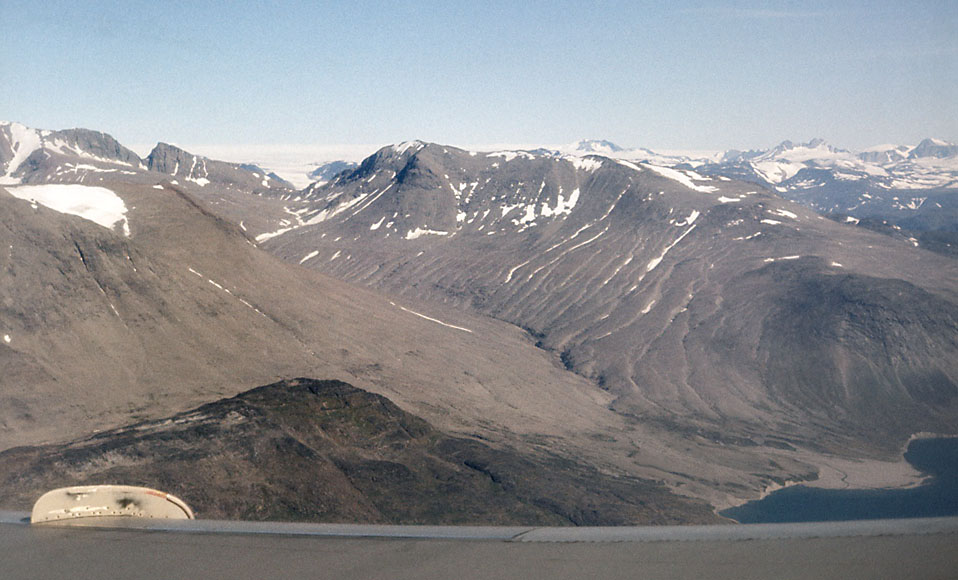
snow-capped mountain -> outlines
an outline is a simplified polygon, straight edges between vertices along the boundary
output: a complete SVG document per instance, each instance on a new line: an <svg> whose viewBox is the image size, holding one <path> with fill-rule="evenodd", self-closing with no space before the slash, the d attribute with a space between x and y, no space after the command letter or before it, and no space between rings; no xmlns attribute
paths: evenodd
<svg viewBox="0 0 958 580"><path fill-rule="evenodd" d="M598 154L608 156L615 156L616 153L620 153L625 151L623 148L607 140L581 140L572 144L570 148L576 153L587 154Z"/></svg>
<svg viewBox="0 0 958 580"><path fill-rule="evenodd" d="M958 154L958 145L937 139L925 139L909 153L909 158L931 158L944 159L955 158Z"/></svg>
<svg viewBox="0 0 958 580"><path fill-rule="evenodd" d="M578 156L596 155L635 162L646 162L664 166L672 166L683 163L693 166L701 164L713 157L703 156L699 153L668 153L658 152L645 148L625 148L606 140L581 140L567 145L551 148L559 153Z"/></svg>
<svg viewBox="0 0 958 580"><path fill-rule="evenodd" d="M306 189L289 225L258 237L262 247L287 260L398 296L451 305L498 318L525 329L540 347L554 353L565 367L588 378L615 397L614 409L625 414L746 439L771 431L824 439L853 425L881 424L885 430L906 417L928 416L916 399L918 384L902 377L870 335L844 330L860 316L858 304L881 304L885 312L911 308L898 296L913 296L925 308L939 309L958 324L958 307L925 287L953 287L942 275L956 270L953 262L894 239L826 219L755 184L692 171L593 155L576 156L548 151L471 151L416 141L384 148L327 184ZM916 334L896 345L894 359L935 367L946 376L958 376L950 361L952 329L913 320L903 332ZM898 332L892 319L873 320L879 334ZM933 354L911 349L918 343L932 346ZM804 427L830 425L812 436ZM925 270L933 262L943 271ZM810 347L817 362L809 365Z"/></svg>
<svg viewBox="0 0 958 580"><path fill-rule="evenodd" d="M857 153L833 147L817 138L809 143L796 144L786 141L771 150L726 153L720 162L699 164L696 169L705 175L721 175L754 182L773 189L788 198L824 213L847 215L860 219L873 218L918 230L941 229L942 223L958 226L955 194L958 190L958 146L940 140L926 139L914 147L889 145L876 147Z"/></svg>
<svg viewBox="0 0 958 580"><path fill-rule="evenodd" d="M166 174L200 186L205 186L214 183L226 188L257 193L283 193L292 190L292 186L277 176L255 166L222 162L195 155L173 145L158 143L145 160L150 170Z"/></svg>
<svg viewBox="0 0 958 580"><path fill-rule="evenodd" d="M833 147L820 138L807 143L795 144L786 140L771 150L742 152L728 151L720 162L700 169L707 172L720 172L735 168L753 172L755 178L773 187L782 187L786 190L808 189L815 183L798 175L804 170L827 170L836 179L846 181L865 181L871 186L886 189L921 189L958 187L958 146L927 138L915 147L897 146L881 146L857 153Z"/></svg>
<svg viewBox="0 0 958 580"><path fill-rule="evenodd" d="M124 147L109 135L84 129L73 129L61 131L44 131L30 128L18 123L0 123L0 185L12 185L37 181L55 181L60 177L71 182L77 175L91 173L115 173L124 172L128 175L146 169L140 158L132 151ZM51 160L58 163L54 166Z"/></svg>
<svg viewBox="0 0 958 580"><path fill-rule="evenodd" d="M955 187L958 179L958 145L936 139L925 139L916 146L882 145L855 152L835 147L819 138L805 143L782 142L772 149L743 151L729 150L717 156L677 155L666 155L642 148L626 149L607 141L580 141L559 150L573 154L595 154L622 159L651 161L655 158L667 161L659 164L672 165L686 163L705 172L726 171L750 176L755 180L773 187L790 182L802 169L825 169L835 172L839 179L852 180L872 178L875 184L886 189Z"/></svg>
<svg viewBox="0 0 958 580"><path fill-rule="evenodd" d="M214 160L192 154L175 146L159 143L145 159L120 144L111 135L85 129L72 129L57 131L33 129L18 123L0 122L0 185L19 185L33 183L94 183L121 176L126 180L141 182L156 181L157 173L172 177L175 185L181 180L184 186L201 188L213 183L223 188L255 193L288 192L292 186L278 177L257 168Z"/></svg>
<svg viewBox="0 0 958 580"><path fill-rule="evenodd" d="M625 148L606 140L582 140L566 145L499 151L502 156L552 156L586 157L593 155L608 158L695 171L701 176L719 176L756 183L822 213L853 216L858 219L874 219L920 231L958 227L958 214L953 192L958 190L958 145L935 139L926 139L914 146L882 145L857 152L833 146L820 138L804 143L785 142L766 150L712 152L658 152L644 148ZM329 179L331 171L322 168L322 173L316 176L321 185ZM338 171L346 167L345 163L332 166Z"/></svg>
<svg viewBox="0 0 958 580"><path fill-rule="evenodd" d="M355 162L345 161L340 160L325 163L317 164L315 168L308 172L308 177L314 182L325 183L345 171L355 169L359 164Z"/></svg>
<svg viewBox="0 0 958 580"><path fill-rule="evenodd" d="M523 149L506 149L498 151L503 155L518 155L587 157L593 155L639 163L697 171L701 176L713 175L748 181L773 189L785 197L824 213L881 221L915 230L937 230L958 225L958 217L953 208L955 202L948 193L958 188L958 146L938 139L927 139L915 146L881 145L856 152L832 146L819 138L806 143L784 142L770 149L745 151L656 151L645 148L627 148L607 140L582 140L563 145L527 146ZM304 147L295 172L287 159L292 153L284 149L284 158L271 161L265 152L259 166L264 168L261 174L275 173L291 177L301 188L311 180L315 185L322 185L343 171L358 166L357 147L349 149L349 155L337 160L334 146L322 153L328 161L310 163L305 160L320 154ZM298 196L288 191L280 194L290 201ZM243 149L241 154L248 157L253 151ZM257 235L266 232L267 228L255 230ZM288 219L284 227L296 222Z"/></svg>
<svg viewBox="0 0 958 580"><path fill-rule="evenodd" d="M188 190L199 199L208 201L220 215L257 231L267 229L284 218L283 205L262 201L264 197L288 197L295 191L292 185L276 175L254 166L219 161L191 153L173 145L158 143L145 159L120 144L111 135L85 129L72 129L56 131L33 129L18 123L0 123L0 185L9 186L12 194L33 195L36 200L50 198L29 193L28 185L72 184L98 186L119 180L130 183L147 184L167 184ZM61 205L81 207L82 203L62 199L55 202Z"/></svg>

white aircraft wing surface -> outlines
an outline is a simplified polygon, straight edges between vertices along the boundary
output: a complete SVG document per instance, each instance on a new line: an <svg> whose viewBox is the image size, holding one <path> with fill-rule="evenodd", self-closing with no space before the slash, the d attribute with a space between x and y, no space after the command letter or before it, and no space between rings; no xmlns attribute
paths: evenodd
<svg viewBox="0 0 958 580"><path fill-rule="evenodd" d="M231 578L541 578L551 580L579 578L954 578L958 569L958 518L752 525L571 528L454 526L398 526L108 518L29 524L29 513L0 512L0 577L14 579L43 578Z"/></svg>
<svg viewBox="0 0 958 580"><path fill-rule="evenodd" d="M18 579L66 577L75 579L112 578L172 579L177 578L379 578L400 579L517 578L558 580L577 578L954 578L958 572L958 518L754 525L569 528L525 527L352 525L123 518L91 518L29 525L29 513L0 512L0 578Z"/></svg>

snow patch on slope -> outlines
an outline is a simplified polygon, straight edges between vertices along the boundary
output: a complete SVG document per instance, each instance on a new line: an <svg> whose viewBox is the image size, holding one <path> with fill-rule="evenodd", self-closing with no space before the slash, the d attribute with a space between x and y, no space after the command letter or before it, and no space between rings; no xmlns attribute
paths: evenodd
<svg viewBox="0 0 958 580"><path fill-rule="evenodd" d="M696 225L692 225L689 229L684 232L673 242L666 247L659 256L648 263L645 271L650 272L656 268L662 261L671 249L696 228Z"/></svg>
<svg viewBox="0 0 958 580"><path fill-rule="evenodd" d="M424 235L432 235L445 236L449 235L449 232L420 228L418 227L414 230L410 230L406 232L405 239L410 240L416 239Z"/></svg>
<svg viewBox="0 0 958 580"><path fill-rule="evenodd" d="M440 325L469 333L473 333L473 331L467 328L449 324L437 319L425 315L394 303L395 302L390 301L390 305L397 307L401 310L421 318Z"/></svg>
<svg viewBox="0 0 958 580"><path fill-rule="evenodd" d="M579 197L581 191L577 187L571 194L567 201L561 193L557 196L556 208L550 208L547 203L543 202L541 209L541 215L544 217L556 217L562 215L570 215L572 211L577 204Z"/></svg>
<svg viewBox="0 0 958 580"><path fill-rule="evenodd" d="M299 262L299 264L302 264L311 259L315 257L319 254L319 250L314 250L302 258Z"/></svg>
<svg viewBox="0 0 958 580"><path fill-rule="evenodd" d="M566 158L571 162L576 169L582 171L593 172L600 168L603 163L601 159L593 157L583 157L567 156Z"/></svg>
<svg viewBox="0 0 958 580"><path fill-rule="evenodd" d="M414 141L408 141L393 145L392 146L392 150L396 153L401 155L410 149L414 149L418 151L425 147L424 143L415 139Z"/></svg>
<svg viewBox="0 0 958 580"><path fill-rule="evenodd" d="M19 178L12 177L13 174L20 166L33 152L42 147L42 139L39 131L32 129L18 123L12 123L8 125L11 136L11 143L14 148L14 156L8 164L6 174L0 177L0 184L5 185L17 184L21 182Z"/></svg>
<svg viewBox="0 0 958 580"><path fill-rule="evenodd" d="M123 200L112 191L107 188L74 184L47 184L12 187L6 189L15 197L43 205L58 212L77 216L112 230L116 225L122 223L124 233L128 238L131 234L126 215L127 209Z"/></svg>
<svg viewBox="0 0 958 580"><path fill-rule="evenodd" d="M651 169L660 175L678 182L690 189L704 193L711 193L717 191L717 188L713 186L704 186L695 184L692 178L686 173L670 168L652 165L646 165Z"/></svg>

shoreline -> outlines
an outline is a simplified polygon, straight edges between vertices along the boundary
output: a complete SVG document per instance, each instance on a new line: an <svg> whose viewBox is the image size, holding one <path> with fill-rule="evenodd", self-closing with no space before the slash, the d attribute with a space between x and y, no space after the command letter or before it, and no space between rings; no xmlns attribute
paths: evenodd
<svg viewBox="0 0 958 580"><path fill-rule="evenodd" d="M932 439L953 439L958 438L958 434L944 434L924 431L922 432L918 432L911 435L902 448L902 455L906 452L910 444L915 440Z"/></svg>
<svg viewBox="0 0 958 580"><path fill-rule="evenodd" d="M918 487L924 484L934 476L919 471L905 459L904 455L913 441L928 439L958 439L958 435L922 431L911 434L901 447L898 461L886 461L871 459L854 459L816 454L806 451L800 451L792 457L818 468L817 478L813 480L787 480L782 484L774 482L760 489L756 497L746 498L726 497L724 501L713 503L713 510L716 515L735 522L733 518L723 516L720 512L756 501L761 501L776 491L798 485L804 485L809 488L850 490L907 489Z"/></svg>

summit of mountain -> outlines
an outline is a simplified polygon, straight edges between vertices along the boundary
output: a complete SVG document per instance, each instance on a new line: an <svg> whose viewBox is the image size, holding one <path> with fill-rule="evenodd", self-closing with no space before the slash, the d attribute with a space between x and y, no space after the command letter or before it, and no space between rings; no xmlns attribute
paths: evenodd
<svg viewBox="0 0 958 580"><path fill-rule="evenodd" d="M609 141L605 140L586 139L577 141L570 146L572 150L580 153L593 154L614 154L624 151L623 148Z"/></svg>
<svg viewBox="0 0 958 580"><path fill-rule="evenodd" d="M33 129L18 123L2 122L0 128L0 185L51 181L67 172L77 173L91 170L105 172L127 171L134 172L143 168L140 158L133 152L120 144L108 134L86 129L73 129L54 131Z"/></svg>
<svg viewBox="0 0 958 580"><path fill-rule="evenodd" d="M926 138L919 143L915 148L910 151L909 158L913 159L931 157L939 159L945 159L958 157L958 145L943 140L931 138Z"/></svg>
<svg viewBox="0 0 958 580"><path fill-rule="evenodd" d="M159 173L177 180L183 180L186 186L206 186L213 181L222 187L259 194L276 191L290 191L293 186L278 177L237 164L218 161L195 155L173 145L159 142L144 160L108 134L83 128L53 131L30 128L18 123L2 122L0 128L0 184L13 186L22 184L59 182L63 183L80 182L88 183L122 175L124 180L143 183L157 180L150 172Z"/></svg>
<svg viewBox="0 0 958 580"><path fill-rule="evenodd" d="M203 186L213 183L225 187L255 193L279 189L283 191L291 190L292 186L284 180L257 167L213 160L190 153L174 145L159 142L144 161L150 170L165 174Z"/></svg>

